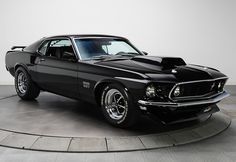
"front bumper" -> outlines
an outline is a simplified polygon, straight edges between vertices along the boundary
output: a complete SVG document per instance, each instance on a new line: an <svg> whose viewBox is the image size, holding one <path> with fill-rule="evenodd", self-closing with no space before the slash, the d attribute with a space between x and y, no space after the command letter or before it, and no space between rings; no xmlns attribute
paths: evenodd
<svg viewBox="0 0 236 162"><path fill-rule="evenodd" d="M210 104L214 104L229 96L229 94L225 91L220 94L212 98L207 99L203 100L194 101L182 102L158 102L150 101L138 100L139 105L144 106L149 106L166 107L171 107L176 108L181 107L192 106L201 105Z"/></svg>

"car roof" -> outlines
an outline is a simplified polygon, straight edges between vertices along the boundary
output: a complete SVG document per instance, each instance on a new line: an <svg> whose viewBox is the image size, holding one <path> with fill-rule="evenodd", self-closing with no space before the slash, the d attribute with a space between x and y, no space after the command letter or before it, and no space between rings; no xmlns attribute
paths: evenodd
<svg viewBox="0 0 236 162"><path fill-rule="evenodd" d="M45 38L53 38L62 37L77 38L104 38L102 37L106 38L108 37L109 38L124 39L126 39L126 38L118 36L110 35L95 34L73 34L69 35L59 35L48 37Z"/></svg>

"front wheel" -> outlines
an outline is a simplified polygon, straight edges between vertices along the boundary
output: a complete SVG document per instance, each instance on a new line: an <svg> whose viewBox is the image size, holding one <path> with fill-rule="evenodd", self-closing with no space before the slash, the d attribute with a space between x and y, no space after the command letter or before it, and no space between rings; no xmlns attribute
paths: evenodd
<svg viewBox="0 0 236 162"><path fill-rule="evenodd" d="M139 113L136 107L134 107L133 102L131 97L125 90L122 86L116 84L113 84L106 86L103 91L101 98L101 106L103 114L108 122L113 125L119 127L129 127L135 124L139 116Z"/></svg>
<svg viewBox="0 0 236 162"><path fill-rule="evenodd" d="M35 84L32 80L31 78L25 69L21 67L18 67L15 73L15 88L18 95L21 99L26 100L32 100L38 97L39 93L40 93L40 89Z"/></svg>

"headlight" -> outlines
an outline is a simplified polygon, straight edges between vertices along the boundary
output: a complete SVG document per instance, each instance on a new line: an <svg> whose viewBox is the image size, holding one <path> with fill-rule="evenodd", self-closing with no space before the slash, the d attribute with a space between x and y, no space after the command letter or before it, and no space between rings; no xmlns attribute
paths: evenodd
<svg viewBox="0 0 236 162"><path fill-rule="evenodd" d="M156 96L156 90L154 86L153 85L149 85L146 89L146 96L150 98L152 98Z"/></svg>
<svg viewBox="0 0 236 162"><path fill-rule="evenodd" d="M224 86L224 81L222 81L218 83L218 90L221 91L223 90Z"/></svg>
<svg viewBox="0 0 236 162"><path fill-rule="evenodd" d="M173 95L176 97L180 95L181 91L179 86L177 86L174 91Z"/></svg>

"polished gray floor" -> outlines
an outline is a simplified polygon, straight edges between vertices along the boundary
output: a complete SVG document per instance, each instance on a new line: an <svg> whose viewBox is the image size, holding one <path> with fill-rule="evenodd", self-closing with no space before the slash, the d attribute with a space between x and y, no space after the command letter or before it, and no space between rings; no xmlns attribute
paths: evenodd
<svg viewBox="0 0 236 162"><path fill-rule="evenodd" d="M157 121L151 120L150 118L143 116L140 120L137 125L130 129L122 129L116 128L108 124L104 119L100 111L96 106L67 98L49 93L45 92L41 92L40 96L34 101L25 101L21 100L18 96L12 96L11 91L0 100L0 129L13 131L16 132L22 132L32 134L36 134L53 136L78 137L101 137L124 136L131 136L151 134L156 133L160 133L166 131L175 130L187 127L190 127L198 123L198 121L183 123L172 125L164 125ZM8 90L6 87L1 92Z"/></svg>
<svg viewBox="0 0 236 162"><path fill-rule="evenodd" d="M137 135L151 133L156 133L162 131L167 127L165 127L159 123L155 122L148 119L143 119L137 127L134 127L132 131L123 129L115 128L106 123L97 107L89 104L66 98L56 95L44 92L42 92L40 96L34 101L22 101L18 96L14 96L10 97L0 100L1 107L0 112L0 128L3 129L34 134L39 134L55 136L80 137L95 137L124 136Z"/></svg>
<svg viewBox="0 0 236 162"><path fill-rule="evenodd" d="M101 115L99 108L88 103L81 102L46 92L42 92L36 100L32 101L23 101L18 96L10 95L11 91L6 90L12 87L4 87L1 92L7 91L6 95L0 99L0 146L22 149L47 151L74 152L106 152L140 150L161 148L166 147L170 147L198 141L211 137L227 129L231 122L231 120L226 114L219 112L213 115L211 118L207 117L201 120L170 125L163 125L160 121L152 120L146 116L142 117L137 125L128 129L122 129L116 128L108 124Z"/></svg>
<svg viewBox="0 0 236 162"><path fill-rule="evenodd" d="M182 161L213 161L211 162L220 161L236 161L236 137L236 100L236 96L232 96L220 104L224 112L231 116L232 120L231 126L224 132L212 138L199 142L176 147L161 149L145 151L110 153L95 153L91 154L87 153L55 153L35 151L29 151L13 149L1 147L0 150L0 161L7 161L5 162L14 161L40 161L44 162L49 161L83 161L87 162L92 161L99 161L103 162L108 161L108 162L127 161L131 162L132 161L138 162L140 161L144 162L145 161Z"/></svg>
<svg viewBox="0 0 236 162"><path fill-rule="evenodd" d="M8 85L1 86L0 84L0 100L6 98L6 97L10 97L16 95L15 89L14 86Z"/></svg>
<svg viewBox="0 0 236 162"><path fill-rule="evenodd" d="M81 153L88 152L86 153L103 152L132 151L153 149L176 146L186 144L203 140L209 138L218 134L226 130L230 126L231 122L231 118L227 115L221 112L217 112L211 117L205 121L199 123L194 125L194 126L167 132L151 134L131 136L123 136L101 137L66 137L50 136L38 134L27 134L24 132L14 132L10 130L9 131L0 129L0 144L1 146L14 148L40 151L63 152L74 152ZM85 122L84 122L85 125L90 124ZM29 123L24 126L31 125Z"/></svg>

